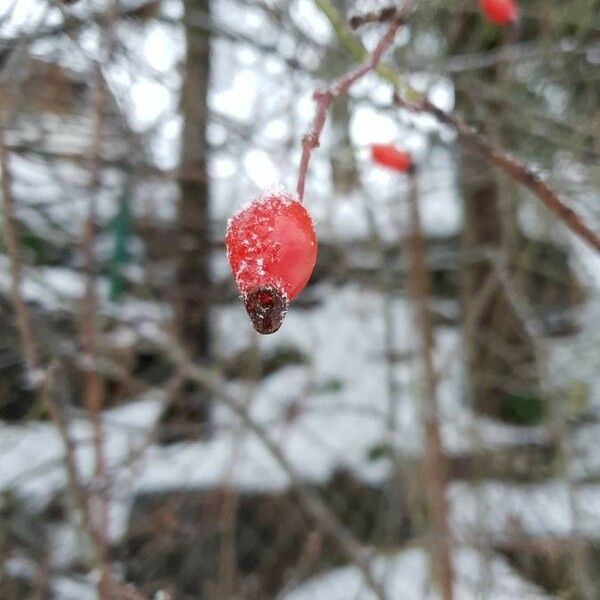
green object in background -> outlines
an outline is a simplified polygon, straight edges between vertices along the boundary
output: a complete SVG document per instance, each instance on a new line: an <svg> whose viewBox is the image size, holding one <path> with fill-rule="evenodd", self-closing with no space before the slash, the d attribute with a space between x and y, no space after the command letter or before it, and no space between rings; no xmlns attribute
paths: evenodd
<svg viewBox="0 0 600 600"><path fill-rule="evenodd" d="M378 461L384 459L393 457L394 451L391 445L387 443L379 443L381 444L376 444L370 447L367 452L367 457L366 457L369 462L373 462Z"/></svg>
<svg viewBox="0 0 600 600"><path fill-rule="evenodd" d="M336 378L332 378L327 380L322 383L315 386L314 391L315 394L319 394L336 393L342 390L344 386L344 382L341 380Z"/></svg>
<svg viewBox="0 0 600 600"><path fill-rule="evenodd" d="M522 394L512 394L505 397L502 402L501 409L501 418L506 421L519 425L525 425L523 426L534 425L540 423L547 413L547 409L546 402L538 396Z"/></svg>
<svg viewBox="0 0 600 600"><path fill-rule="evenodd" d="M589 409L589 391L588 387L583 381L575 380L569 384L566 390L566 396L567 398L569 417L580 417L585 415Z"/></svg>

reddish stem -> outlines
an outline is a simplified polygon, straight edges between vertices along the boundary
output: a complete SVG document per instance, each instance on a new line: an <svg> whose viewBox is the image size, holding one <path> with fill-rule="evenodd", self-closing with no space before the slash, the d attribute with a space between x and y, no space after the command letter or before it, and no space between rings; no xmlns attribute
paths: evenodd
<svg viewBox="0 0 600 600"><path fill-rule="evenodd" d="M321 133L325 124L329 107L334 99L347 92L353 84L378 66L384 53L391 45L401 24L400 20L396 19L391 24L385 34L379 42L366 62L336 80L324 91L316 91L313 96L316 106L316 111L310 129L303 139L302 148L302 154L299 169L296 191L300 200L304 198L305 182L310 158L313 150L319 146Z"/></svg>
<svg viewBox="0 0 600 600"><path fill-rule="evenodd" d="M530 190L568 229L592 248L600 253L600 236L590 228L583 218L567 205L565 201L542 180L535 172L501 149L493 145L486 137L467 126L459 117L452 113L448 113L438 108L426 99L414 104L408 103L396 96L395 101L398 106L415 112L428 113L435 117L439 122L449 126L457 133L460 141L469 146L481 155L489 162L503 170L508 176Z"/></svg>

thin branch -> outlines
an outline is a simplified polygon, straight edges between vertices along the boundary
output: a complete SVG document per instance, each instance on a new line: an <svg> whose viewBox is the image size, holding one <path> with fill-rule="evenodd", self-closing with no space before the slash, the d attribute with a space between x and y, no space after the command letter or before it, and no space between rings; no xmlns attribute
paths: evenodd
<svg viewBox="0 0 600 600"><path fill-rule="evenodd" d="M354 33L350 28L345 20L330 0L314 0L314 3L327 19L332 27L339 44L355 61L363 61L367 59L368 53L361 40ZM392 68L384 64L380 64L374 69L380 78L389 83L397 90L402 90L403 97L413 100L420 99L421 94L412 88L409 84L407 80ZM402 12L402 20L407 20L414 3L410 0Z"/></svg>
<svg viewBox="0 0 600 600"><path fill-rule="evenodd" d="M406 239L406 252L409 264L407 282L413 305L420 341L420 352L423 369L424 389L422 408L425 439L424 470L428 501L433 521L434 537L430 550L433 560L435 575L439 583L441 595L444 600L453 600L453 580L448 519L447 480L447 466L442 443L438 411L437 390L437 378L434 360L435 342L433 325L428 306L430 283L425 257L426 248L422 230L419 206L416 172L411 172L409 176L409 233Z"/></svg>
<svg viewBox="0 0 600 600"><path fill-rule="evenodd" d="M184 350L171 340L161 345L163 350L179 369L189 377L205 387L219 400L237 415L251 432L255 434L288 477L305 511L318 525L321 530L331 535L349 560L358 567L368 585L380 600L388 598L382 586L373 575L366 551L347 528L339 520L317 493L304 483L302 477L277 443L272 440L263 426L255 421L248 411L248 406L227 394L224 383L217 371L193 364L188 358Z"/></svg>
<svg viewBox="0 0 600 600"><path fill-rule="evenodd" d="M377 10L351 16L349 20L349 24L352 29L356 29L368 23L379 23L388 22L392 20L397 19L401 16L401 10L398 6L390 5L391 6L386 6Z"/></svg>
<svg viewBox="0 0 600 600"><path fill-rule="evenodd" d="M49 366L46 381L42 393L43 402L46 407L51 418L56 427L64 447L64 461L68 477L69 486L85 527L92 539L96 537L95 530L91 522L88 501L87 490L81 478L76 459L76 444L69 431L67 420L64 413L64 407L55 394L56 382L60 373L60 364L56 362Z"/></svg>
<svg viewBox="0 0 600 600"><path fill-rule="evenodd" d="M572 39L565 39L554 45L543 44L538 41L515 44L482 52L451 55L442 65L432 65L430 61L421 61L408 63L406 67L408 71L416 71L439 72L447 74L458 73L486 69L507 63L512 64L527 61L538 61L542 59L550 59L563 56L568 57L597 52L600 48L600 44L597 42L581 45Z"/></svg>
<svg viewBox="0 0 600 600"><path fill-rule="evenodd" d="M321 133L325 124L329 107L335 98L347 92L352 85L368 73L377 67L384 53L391 46L402 21L396 18L391 24L367 61L362 65L352 70L345 75L333 82L329 88L323 91L316 91L313 96L316 106L316 112L309 131L304 137L296 191L301 201L303 199L307 172L312 151L319 146Z"/></svg>
<svg viewBox="0 0 600 600"><path fill-rule="evenodd" d="M11 277L11 294L16 316L17 325L23 347L28 373L29 382L35 387L39 387L43 381L41 374L39 353L34 334L31 316L22 294L22 267L16 223L14 201L12 193L12 180L8 157L8 153L5 142L5 131L3 125L0 129L0 158L1 178L0 182L1 188L4 235L10 263Z"/></svg>
<svg viewBox="0 0 600 600"><path fill-rule="evenodd" d="M98 595L101 600L110 600L114 584L110 571L108 535L108 482L101 416L104 391L104 383L98 367L96 322L97 314L96 281L96 269L94 252L98 189L100 184L101 161L104 119L107 97L100 63L94 63L94 85L92 143L90 155L89 204L87 217L83 225L82 251L86 281L81 313L80 336L84 354L83 366L85 381L85 406L92 426L95 463L94 475L98 485L98 494L90 495L89 502L95 501L96 506L90 511L98 545L100 576L98 584Z"/></svg>
<svg viewBox="0 0 600 600"><path fill-rule="evenodd" d="M550 407L550 420L549 427L551 436L556 440L558 451L558 459L567 493L567 501L572 525L581 522L582 512L577 496L577 484L570 471L569 466L573 461L574 450L567 431L564 415L560 408L563 401L553 390L548 390L547 395L547 401ZM543 371L543 380L547 381L551 379L548 372L548 348L542 337L542 328L527 300L514 282L506 263L501 259L489 257L498 279L502 284L507 298L520 317L531 337L535 340L536 361ZM596 597L587 562L584 540L576 535L576 531L572 530L571 535L568 540L572 554L571 569L573 580L577 585L582 596L586 600L591 600Z"/></svg>
<svg viewBox="0 0 600 600"><path fill-rule="evenodd" d="M565 203L535 172L501 149L496 147L486 137L469 127L457 116L439 109L426 99L413 103L406 102L396 95L395 100L397 105L413 112L426 113L433 116L441 123L449 126L457 133L460 140L477 151L491 163L500 168L510 177L528 189L561 221L578 237L588 243L591 247L600 253L600 236L590 229L579 215L569 207Z"/></svg>
<svg viewBox="0 0 600 600"><path fill-rule="evenodd" d="M8 156L4 136L5 129L0 126L0 165L2 169L1 188L4 230L11 268L12 301L15 307L18 328L23 346L31 384L39 390L42 402L47 409L53 422L56 426L65 448L65 460L70 486L77 505L81 513L85 527L93 541L95 548L99 549L101 538L92 521L86 488L82 482L76 463L76 447L69 433L64 416L55 403L52 397L56 379L59 369L56 363L43 370L29 310L22 296L22 266L19 249L11 181L11 173L8 162Z"/></svg>

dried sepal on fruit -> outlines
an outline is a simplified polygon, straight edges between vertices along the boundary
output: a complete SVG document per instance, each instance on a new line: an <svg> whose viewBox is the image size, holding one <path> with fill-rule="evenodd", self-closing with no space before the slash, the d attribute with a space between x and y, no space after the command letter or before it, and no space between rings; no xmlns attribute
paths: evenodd
<svg viewBox="0 0 600 600"><path fill-rule="evenodd" d="M254 328L261 334L273 333L280 328L290 303L306 285L313 271L317 254L317 242L313 224L308 212L296 197L284 191L268 192L244 207L230 219L226 234L226 248L231 269Z"/></svg>

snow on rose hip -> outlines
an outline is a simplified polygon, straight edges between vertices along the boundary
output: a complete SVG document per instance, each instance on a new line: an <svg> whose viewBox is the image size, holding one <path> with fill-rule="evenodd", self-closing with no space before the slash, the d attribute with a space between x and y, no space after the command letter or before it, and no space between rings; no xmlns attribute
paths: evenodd
<svg viewBox="0 0 600 600"><path fill-rule="evenodd" d="M317 255L317 242L312 221L307 211L297 198L286 192L274 192L266 194L247 205L229 220L225 239L228 258L235 280L254 328L261 334L274 333L280 328L290 303L306 285L313 271Z"/></svg>

